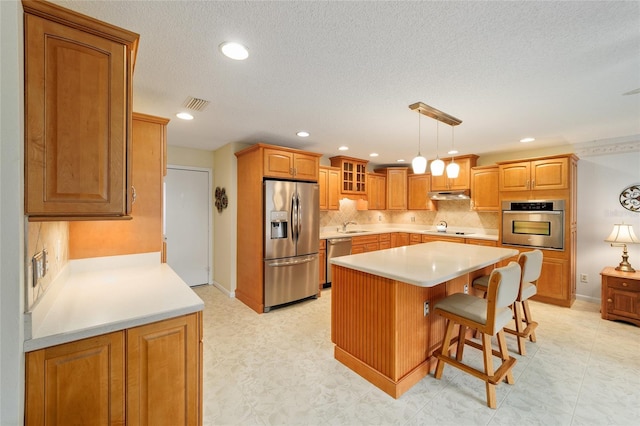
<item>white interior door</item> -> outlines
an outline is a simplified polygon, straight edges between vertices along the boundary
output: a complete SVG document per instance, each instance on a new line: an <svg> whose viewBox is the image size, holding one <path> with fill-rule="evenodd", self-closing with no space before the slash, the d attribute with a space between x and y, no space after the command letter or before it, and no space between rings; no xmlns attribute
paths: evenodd
<svg viewBox="0 0 640 426"><path fill-rule="evenodd" d="M172 166L168 166L165 186L166 200L165 234L167 245L167 263L188 285L192 286L210 283L211 241L210 223L211 213L211 185L210 171L206 169L194 169Z"/></svg>

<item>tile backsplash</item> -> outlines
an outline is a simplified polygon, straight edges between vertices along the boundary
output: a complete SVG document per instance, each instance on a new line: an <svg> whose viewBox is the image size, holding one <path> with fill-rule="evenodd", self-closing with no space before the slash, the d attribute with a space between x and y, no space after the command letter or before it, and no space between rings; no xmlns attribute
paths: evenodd
<svg viewBox="0 0 640 426"><path fill-rule="evenodd" d="M489 230L498 230L499 217L498 212L478 212L470 210L470 200L450 200L438 202L438 211L391 211L387 210L381 211L371 210L357 211L356 202L348 199L341 199L340 204L340 209L336 211L320 211L320 228L338 226L344 222L354 221L362 225L387 224L398 224L434 226L441 220L445 220L449 226L457 227L478 228Z"/></svg>
<svg viewBox="0 0 640 426"><path fill-rule="evenodd" d="M58 275L62 270L68 261L69 227L67 222L27 222L27 240L26 255L25 259L26 263L26 310L30 310L33 305L44 293L50 284ZM33 271L31 259L36 254L43 250L43 248L47 248L48 272L40 281L35 288L32 284Z"/></svg>

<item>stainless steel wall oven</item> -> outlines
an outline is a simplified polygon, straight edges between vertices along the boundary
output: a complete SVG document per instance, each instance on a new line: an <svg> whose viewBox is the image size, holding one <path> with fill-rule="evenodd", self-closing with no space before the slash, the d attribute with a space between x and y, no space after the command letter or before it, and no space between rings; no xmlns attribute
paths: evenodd
<svg viewBox="0 0 640 426"><path fill-rule="evenodd" d="M564 222L565 200L514 200L502 202L502 244L507 245L531 247L547 249L564 250Z"/></svg>

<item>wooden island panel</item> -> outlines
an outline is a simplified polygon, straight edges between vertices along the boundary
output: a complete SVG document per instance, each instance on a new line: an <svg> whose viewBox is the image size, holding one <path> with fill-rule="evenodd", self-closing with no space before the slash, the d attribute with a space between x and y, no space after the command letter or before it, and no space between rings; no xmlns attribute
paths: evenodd
<svg viewBox="0 0 640 426"><path fill-rule="evenodd" d="M427 375L432 367L430 356L440 345L445 333L445 322L443 318L432 315L423 316L424 302L429 301L430 307L446 295L446 284L430 287L421 287L347 268L333 265L332 304L332 340L335 345L335 358L396 399ZM353 300L361 301L354 306Z"/></svg>

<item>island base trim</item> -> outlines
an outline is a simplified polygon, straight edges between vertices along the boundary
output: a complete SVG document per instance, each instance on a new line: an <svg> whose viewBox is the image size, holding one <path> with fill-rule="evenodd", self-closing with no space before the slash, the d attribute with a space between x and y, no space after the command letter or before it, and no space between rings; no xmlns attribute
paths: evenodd
<svg viewBox="0 0 640 426"><path fill-rule="evenodd" d="M428 375L431 370L435 365L436 357L431 357L420 364L400 379L395 381L384 375L367 364L335 345L334 352L334 358L377 387L392 397L396 399L398 398L421 380Z"/></svg>

